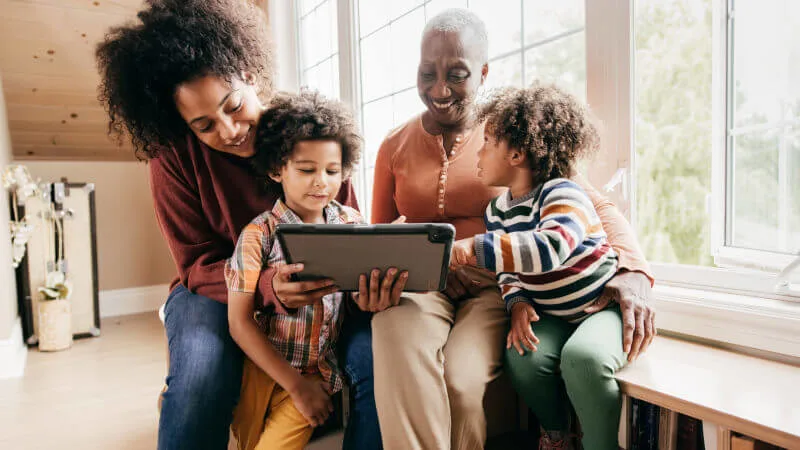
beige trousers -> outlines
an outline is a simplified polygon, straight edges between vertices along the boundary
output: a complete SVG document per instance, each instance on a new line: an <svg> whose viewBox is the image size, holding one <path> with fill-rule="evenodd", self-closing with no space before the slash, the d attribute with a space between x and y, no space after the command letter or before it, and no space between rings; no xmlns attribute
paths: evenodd
<svg viewBox="0 0 800 450"><path fill-rule="evenodd" d="M439 293L405 294L398 305L375 315L372 322L374 365L374 390L383 442L385 450L437 450L441 449L468 450L482 449L486 440L486 423L483 407L483 398L487 384L500 374L508 318L493 274L475 269L467 269L472 277L484 287L478 296L455 304Z"/></svg>

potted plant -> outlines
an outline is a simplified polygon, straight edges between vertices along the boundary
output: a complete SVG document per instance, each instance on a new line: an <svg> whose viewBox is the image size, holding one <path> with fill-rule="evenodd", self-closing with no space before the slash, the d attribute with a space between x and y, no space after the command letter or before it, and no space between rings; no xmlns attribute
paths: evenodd
<svg viewBox="0 0 800 450"><path fill-rule="evenodd" d="M38 334L40 351L57 351L69 348L72 343L71 305L69 299L72 290L71 283L67 281L64 272L58 270L47 273L45 286L39 288L38 292L42 295L41 300L38 304Z"/></svg>

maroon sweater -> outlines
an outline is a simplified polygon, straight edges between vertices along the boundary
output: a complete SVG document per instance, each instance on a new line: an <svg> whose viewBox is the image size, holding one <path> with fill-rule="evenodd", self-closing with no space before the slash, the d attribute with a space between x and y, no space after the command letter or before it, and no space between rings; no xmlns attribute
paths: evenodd
<svg viewBox="0 0 800 450"><path fill-rule="evenodd" d="M191 133L185 141L171 148L162 150L149 164L150 181L156 215L162 232L177 267L178 277L171 283L171 289L180 283L192 292L227 304L227 291L224 275L224 263L233 253L240 231L257 215L272 208L278 197L278 192L268 192L264 186L264 178L258 175L246 159L210 149ZM263 271L260 277L257 296L262 298L264 306L273 305L277 311L285 313L285 309L276 298L272 285L274 267ZM337 198L341 203L357 209L357 202L351 181L345 181Z"/></svg>

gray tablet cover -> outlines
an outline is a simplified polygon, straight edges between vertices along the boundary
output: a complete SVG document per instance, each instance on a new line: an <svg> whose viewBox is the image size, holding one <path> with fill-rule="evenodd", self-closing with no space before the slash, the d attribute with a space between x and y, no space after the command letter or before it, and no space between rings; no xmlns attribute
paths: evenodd
<svg viewBox="0 0 800 450"><path fill-rule="evenodd" d="M381 269L381 279L390 266L409 271L409 278L404 290L411 292L440 291L445 289L451 249L455 233L454 227L449 224L419 224L340 225L280 224L277 228L277 237L288 263L304 263L304 271L296 276L297 280L306 280L324 278L333 278L342 291L358 291L358 279L360 274L369 274L373 268Z"/></svg>

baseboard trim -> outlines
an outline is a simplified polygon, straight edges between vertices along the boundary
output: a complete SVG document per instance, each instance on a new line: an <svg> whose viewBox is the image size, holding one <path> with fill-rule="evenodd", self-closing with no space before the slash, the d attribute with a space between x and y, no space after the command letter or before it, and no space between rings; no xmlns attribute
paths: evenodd
<svg viewBox="0 0 800 450"><path fill-rule="evenodd" d="M158 311L160 305L165 302L169 293L169 284L156 285L112 290L104 290L99 292L100 310L100 315L102 318Z"/></svg>
<svg viewBox="0 0 800 450"><path fill-rule="evenodd" d="M23 341L22 334L21 320L19 316L15 319L9 338L0 341L0 379L18 378L23 376L27 358L27 347Z"/></svg>

